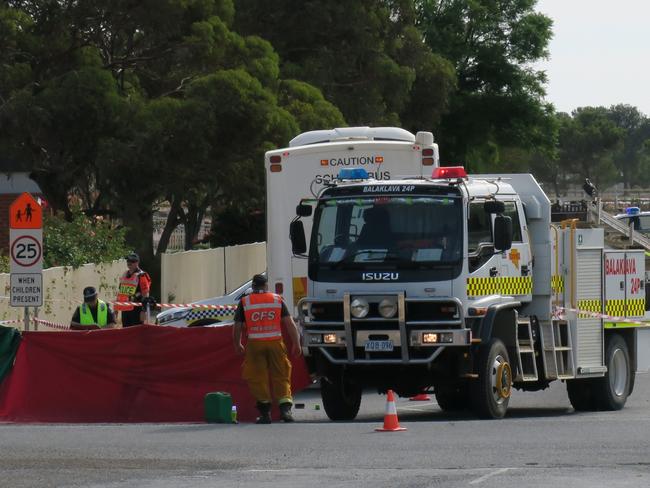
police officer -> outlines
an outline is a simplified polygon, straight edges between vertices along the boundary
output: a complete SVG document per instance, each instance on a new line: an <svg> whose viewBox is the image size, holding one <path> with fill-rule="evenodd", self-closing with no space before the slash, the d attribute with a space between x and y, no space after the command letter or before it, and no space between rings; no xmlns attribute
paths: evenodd
<svg viewBox="0 0 650 488"><path fill-rule="evenodd" d="M109 305L101 300L98 300L97 292L94 287L86 287L83 291L83 297L84 303L77 308L74 313L70 325L72 330L91 330L101 328L112 328L115 324L115 319L114 314Z"/></svg>
<svg viewBox="0 0 650 488"><path fill-rule="evenodd" d="M268 292L266 276L257 274L252 279L252 292L241 299L235 313L233 335L235 349L238 354L245 354L243 369L243 377L247 382L252 395L256 400L260 416L257 420L258 425L271 423L271 395L269 387L269 377L279 405L282 421L293 422L291 411L293 402L291 392L291 365L282 336L283 328L291 340L291 348L293 356L301 354L299 334L296 326L285 304L279 295ZM248 341L245 349L241 341L242 330L244 323Z"/></svg>
<svg viewBox="0 0 650 488"><path fill-rule="evenodd" d="M128 270L120 277L117 302L136 302L141 303L144 299L149 297L151 283L151 279L148 273L140 269L139 264L139 256L135 253L131 253L126 258ZM128 327L141 324L145 321L145 314L142 306L126 305L115 305L115 310L121 311L122 327Z"/></svg>

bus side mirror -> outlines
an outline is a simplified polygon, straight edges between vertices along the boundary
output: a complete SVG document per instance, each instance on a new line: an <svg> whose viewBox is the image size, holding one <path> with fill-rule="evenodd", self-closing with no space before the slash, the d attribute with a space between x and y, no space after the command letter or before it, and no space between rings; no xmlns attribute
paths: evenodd
<svg viewBox="0 0 650 488"><path fill-rule="evenodd" d="M296 215L299 217L310 217L312 214L312 208L311 206L306 204L300 203L296 208Z"/></svg>
<svg viewBox="0 0 650 488"><path fill-rule="evenodd" d="M304 255L307 250L304 228L302 221L296 220L291 222L290 227L290 237L292 245L292 251L294 255Z"/></svg>
<svg viewBox="0 0 650 488"><path fill-rule="evenodd" d="M512 247L513 227L511 218L509 216L497 215L494 221L494 247L496 251L504 251L508 250Z"/></svg>

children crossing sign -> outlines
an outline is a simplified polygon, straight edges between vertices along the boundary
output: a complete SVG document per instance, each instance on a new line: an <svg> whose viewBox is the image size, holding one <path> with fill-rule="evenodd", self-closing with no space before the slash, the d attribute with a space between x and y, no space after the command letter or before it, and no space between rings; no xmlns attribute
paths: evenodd
<svg viewBox="0 0 650 488"><path fill-rule="evenodd" d="M30 193L23 193L10 205L10 242L9 246L10 268L11 275L10 280L10 305L14 307L41 307L43 299L42 272L43 249L42 238L42 208Z"/></svg>

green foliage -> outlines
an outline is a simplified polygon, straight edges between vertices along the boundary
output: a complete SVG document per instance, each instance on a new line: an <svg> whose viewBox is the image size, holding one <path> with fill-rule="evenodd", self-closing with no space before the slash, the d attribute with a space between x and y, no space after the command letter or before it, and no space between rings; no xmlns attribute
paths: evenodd
<svg viewBox="0 0 650 488"><path fill-rule="evenodd" d="M131 250L125 245L125 228L116 228L108 222L101 219L90 219L78 208L73 208L73 214L72 221L66 220L62 214L52 215L45 215L43 232L44 238L44 267L67 266L77 267L86 263L104 263L123 258Z"/></svg>
<svg viewBox="0 0 650 488"><path fill-rule="evenodd" d="M452 65L446 60L434 54L422 41L422 36L417 30L412 2L394 2L367 0L336 2L324 0L306 0L297 9L295 1L287 0L269 2L258 0L239 0L234 24L237 30L248 35L258 35L270 41L280 55L282 77L304 81L319 88L327 100L333 101L350 125L404 125L409 129L413 123L424 124L429 127L438 121L447 104L447 96L454 84L455 76Z"/></svg>
<svg viewBox="0 0 650 488"><path fill-rule="evenodd" d="M232 29L236 11L233 0L97 0L74 2L9 0L0 6L0 88L0 146L4 155L30 162L34 175L53 207L63 211L68 222L74 220L69 197L74 194L87 214L115 218L129 228L128 242L140 251L146 264L152 267L152 210L163 203L172 208L164 237L178 225L185 225L188 249L209 206L215 209L234 205L255 206L263 181L262 153L267 149L286 144L305 125L311 128L344 123L339 111L314 88L304 83L302 96L281 78L279 55L268 41L254 35L242 35ZM249 172L250 193L237 192L242 186L232 185L243 170Z"/></svg>
<svg viewBox="0 0 650 488"><path fill-rule="evenodd" d="M515 145L522 148L550 150L554 137L548 131L552 126L553 110L543 101L545 73L532 69L531 64L547 55L547 46L552 34L550 19L534 10L536 0L419 0L415 2L418 13L418 25L432 50L451 62L455 68L457 79L457 90L451 95L449 112L444 115L439 136L444 143L442 151L446 161L467 161L473 164L472 156L498 156L495 148Z"/></svg>

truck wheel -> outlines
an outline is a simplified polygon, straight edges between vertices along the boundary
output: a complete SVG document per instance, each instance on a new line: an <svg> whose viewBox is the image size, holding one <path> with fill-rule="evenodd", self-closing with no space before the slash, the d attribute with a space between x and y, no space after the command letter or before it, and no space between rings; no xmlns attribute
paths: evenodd
<svg viewBox="0 0 650 488"><path fill-rule="evenodd" d="M362 392L361 387L339 377L332 381L329 381L325 378L321 379L321 395L325 412L330 420L338 421L343 420L353 420L357 415L360 407Z"/></svg>
<svg viewBox="0 0 650 488"><path fill-rule="evenodd" d="M463 410L468 408L470 403L469 398L469 392L466 385L451 384L453 385L445 385L437 386L435 390L435 394L438 405L443 411L450 412Z"/></svg>
<svg viewBox="0 0 650 488"><path fill-rule="evenodd" d="M512 373L506 348L501 339L493 338L490 341L480 347L476 364L479 377L470 384L471 400L473 409L479 418L492 419L503 418L507 410L512 388Z"/></svg>
<svg viewBox="0 0 650 488"><path fill-rule="evenodd" d="M595 391L599 408L603 410L618 410L622 409L626 402L630 390L631 374L631 362L627 345L623 338L617 334L613 334L606 338L605 356L606 364L608 370L604 377L596 379L596 387Z"/></svg>
<svg viewBox="0 0 650 488"><path fill-rule="evenodd" d="M578 379L576 380L567 380L566 384L569 400L575 411L594 411L598 409L598 405L594 393L594 379Z"/></svg>

